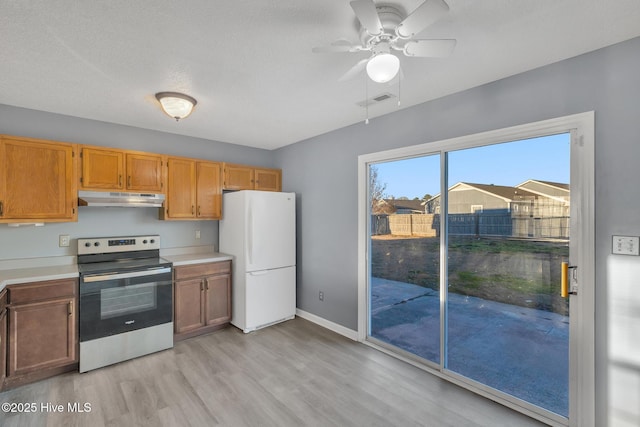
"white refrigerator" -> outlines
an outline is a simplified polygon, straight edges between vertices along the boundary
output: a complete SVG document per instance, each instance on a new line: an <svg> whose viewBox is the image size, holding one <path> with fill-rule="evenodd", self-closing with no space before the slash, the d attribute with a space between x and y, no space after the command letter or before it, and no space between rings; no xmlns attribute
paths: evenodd
<svg viewBox="0 0 640 427"><path fill-rule="evenodd" d="M232 287L232 314L231 323L246 333L275 323L294 318L296 309L296 235L295 212L295 193L288 193L245 190L223 194L223 218L219 224L219 251L233 256Z"/></svg>

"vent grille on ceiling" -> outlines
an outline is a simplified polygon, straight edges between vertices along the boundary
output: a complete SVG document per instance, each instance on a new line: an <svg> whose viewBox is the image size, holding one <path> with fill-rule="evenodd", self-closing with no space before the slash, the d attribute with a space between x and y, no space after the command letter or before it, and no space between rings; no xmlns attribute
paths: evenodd
<svg viewBox="0 0 640 427"><path fill-rule="evenodd" d="M388 93L384 93L380 94L368 99L357 103L358 106L362 107L371 106L371 105L386 101L393 98L396 98L396 95L386 92Z"/></svg>

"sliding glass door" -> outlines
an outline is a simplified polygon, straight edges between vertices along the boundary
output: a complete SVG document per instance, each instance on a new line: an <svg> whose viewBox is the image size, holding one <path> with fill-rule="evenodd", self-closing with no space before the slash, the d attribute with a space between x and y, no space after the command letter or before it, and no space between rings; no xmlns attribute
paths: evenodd
<svg viewBox="0 0 640 427"><path fill-rule="evenodd" d="M570 133L448 152L447 251L447 339L445 368L470 379L563 416L568 417L569 363L569 299L561 296L561 264L569 261L570 215L569 157Z"/></svg>
<svg viewBox="0 0 640 427"><path fill-rule="evenodd" d="M396 151L361 157L361 173L366 174L366 219L365 272L366 341L438 371L447 378L546 421L570 425L570 393L590 395L591 390L576 392L576 383L591 384L592 376L589 372L574 384L569 383L570 372L579 372L571 364L570 351L576 354L575 343L592 327L590 323L572 319L575 300L562 292L563 263L574 265L577 258L586 259L584 245L576 246L585 228L570 212L581 212L582 220L590 221L584 197L578 199L583 211L572 208L572 182L578 177L588 181L591 175L571 170L584 154L578 153L572 162L572 151L584 147L571 142L578 138L569 130L528 138L468 138L448 144L425 145L407 151L405 158ZM568 283L573 285L578 275L574 269ZM588 306L591 300L587 294L581 301ZM583 334L571 341L570 334Z"/></svg>
<svg viewBox="0 0 640 427"><path fill-rule="evenodd" d="M371 262L370 295L370 322L371 336L393 345L399 349L437 364L441 362L440 349L441 316L440 311L440 230L439 218L434 213L427 213L429 200L440 190L440 154L431 155L382 163L370 167Z"/></svg>

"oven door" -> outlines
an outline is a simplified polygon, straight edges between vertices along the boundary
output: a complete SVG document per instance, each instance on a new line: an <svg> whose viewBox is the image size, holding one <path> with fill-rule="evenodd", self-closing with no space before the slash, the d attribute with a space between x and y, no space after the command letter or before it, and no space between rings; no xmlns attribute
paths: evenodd
<svg viewBox="0 0 640 427"><path fill-rule="evenodd" d="M80 326L80 341L82 342L171 322L172 318L172 267L164 267L163 268L122 273L110 273L81 275L79 312Z"/></svg>

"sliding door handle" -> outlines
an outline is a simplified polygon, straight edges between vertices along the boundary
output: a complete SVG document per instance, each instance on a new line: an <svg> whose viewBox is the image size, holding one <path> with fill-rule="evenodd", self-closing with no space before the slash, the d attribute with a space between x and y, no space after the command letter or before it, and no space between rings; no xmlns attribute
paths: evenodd
<svg viewBox="0 0 640 427"><path fill-rule="evenodd" d="M570 266L568 262L561 262L561 297L566 298L570 295L577 295L577 285L575 284L577 281L577 266ZM569 276L571 271L571 277Z"/></svg>

